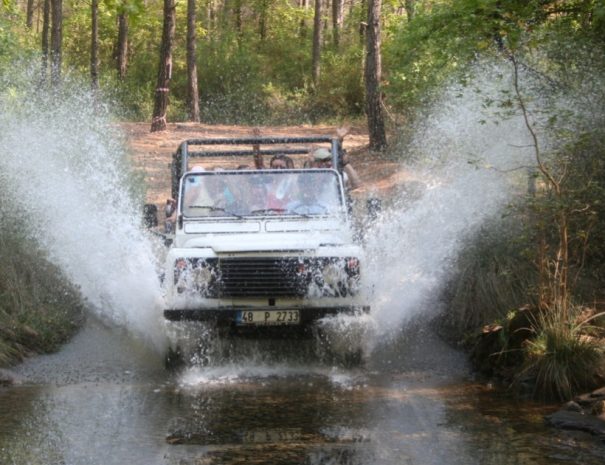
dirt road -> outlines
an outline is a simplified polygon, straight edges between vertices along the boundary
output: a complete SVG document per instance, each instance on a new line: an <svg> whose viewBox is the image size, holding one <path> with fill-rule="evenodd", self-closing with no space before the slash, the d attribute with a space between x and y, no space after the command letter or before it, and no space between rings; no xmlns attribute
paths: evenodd
<svg viewBox="0 0 605 465"><path fill-rule="evenodd" d="M170 172L168 166L177 147L183 140L197 138L243 137L252 135L252 127L245 126L211 125L192 123L170 123L166 131L153 133L148 132L151 126L147 123L121 123L121 127L127 136L135 167L143 172L147 188L147 202L163 205L166 198L170 196ZM387 160L377 155L368 153L368 137L365 129L353 126L344 141L344 147L348 152L352 164L358 172L364 184L355 194L362 196L368 192L387 192L405 179L405 174L399 170L399 163ZM294 136L331 135L336 133L336 126L280 126L282 127L260 127L262 136Z"/></svg>

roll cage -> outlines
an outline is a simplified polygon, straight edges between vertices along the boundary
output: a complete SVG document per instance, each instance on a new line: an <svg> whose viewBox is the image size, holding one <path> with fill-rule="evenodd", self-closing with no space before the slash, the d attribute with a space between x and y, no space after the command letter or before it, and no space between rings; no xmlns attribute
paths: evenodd
<svg viewBox="0 0 605 465"><path fill-rule="evenodd" d="M302 155L310 153L313 149L309 144L330 144L330 150L332 157L332 165L342 176L344 152L341 139L330 136L288 137L258 137L231 138L191 139L183 141L173 156L171 164L171 192L173 199L178 197L180 181L183 175L188 169L188 164L191 159L221 157L253 157L271 155ZM191 150L195 147L215 147L215 150ZM240 147L225 150L224 146L231 147L238 146ZM272 146L272 148L263 148L263 146Z"/></svg>

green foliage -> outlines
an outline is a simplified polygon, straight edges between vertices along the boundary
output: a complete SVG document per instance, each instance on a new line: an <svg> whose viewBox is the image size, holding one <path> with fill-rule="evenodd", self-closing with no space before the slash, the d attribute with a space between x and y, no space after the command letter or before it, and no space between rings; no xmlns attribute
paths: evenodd
<svg viewBox="0 0 605 465"><path fill-rule="evenodd" d="M221 122L261 124L268 109L264 98L263 81L259 78L262 73L259 61L251 51L248 44L237 45L235 35L232 40L210 41L200 51L201 62L199 66L200 80L203 84L200 90L202 116L202 120L213 123Z"/></svg>
<svg viewBox="0 0 605 465"><path fill-rule="evenodd" d="M18 27L19 24L25 23L25 19L14 3L9 0L5 0L0 6L0 68L6 66L19 59L25 58L34 54L35 50L35 37L31 32L25 31Z"/></svg>
<svg viewBox="0 0 605 465"><path fill-rule="evenodd" d="M604 20L602 3L580 0L561 3L555 0L537 1L513 0L458 0L460 1L422 2L413 21L409 22L404 18L387 22L389 39L385 43L384 49L387 84L385 88L389 101L398 111L406 113L431 99L435 91L454 77L464 80L468 66L479 56L494 55L506 56L510 51L535 50L546 42L552 43L555 35L561 50L573 47L576 39L582 37L602 41ZM551 36L545 37L549 31Z"/></svg>
<svg viewBox="0 0 605 465"><path fill-rule="evenodd" d="M205 122L264 124L307 121L313 118L344 114L351 108L357 108L363 94L359 81L361 59L352 63L351 58L361 53L359 47L348 48L343 55L331 55L327 52L324 82L316 95L310 85L310 37L298 37L300 21L312 19L312 9L304 10L292 6L291 2L281 0L272 2L242 3L242 29L236 30L232 11L224 12L222 16L209 19L204 9L211 7L200 1L198 13L198 72L202 117ZM118 114L122 118L143 120L148 119L152 109L162 25L161 10L162 2L158 0L148 4L146 10L136 7L137 3L128 2L136 11L136 18L129 17L129 64L125 82L116 81L114 52L116 39L116 19L123 2L106 1L100 5L100 51L101 71L100 82L105 93L115 96L121 104ZM173 71L168 119L173 120L185 120L186 83L186 3L177 3L177 26L173 59ZM89 35L89 10L75 9L65 20L65 30L74 31L64 39L65 59L70 68L78 70L83 76L89 73L88 41L81 38ZM267 31L264 39L260 37L256 15L270 3L272 7L267 10ZM340 75L347 75L347 81L343 82ZM320 109L313 108L318 102L322 104Z"/></svg>
<svg viewBox="0 0 605 465"><path fill-rule="evenodd" d="M388 71L388 84L385 89L391 104L401 111L405 111L424 102L431 97L431 93L453 76L461 76L478 52L491 52L495 47L494 38L499 29L496 17L497 7L495 2L462 1L464 2L444 2L427 11L419 11L411 23L402 17L401 21L392 23L388 32L391 38L385 45L384 55L385 67Z"/></svg>
<svg viewBox="0 0 605 465"><path fill-rule="evenodd" d="M103 0L103 4L105 5L107 10L118 14L126 14L128 17L130 22L136 24L138 20L143 14L146 8L144 0Z"/></svg>
<svg viewBox="0 0 605 465"><path fill-rule="evenodd" d="M523 369L517 377L517 383L521 380L531 380L534 387L533 392L535 397L548 400L570 400L574 395L593 388L597 386L604 372L605 364L604 352L605 346L602 341L586 335L587 326L583 324L575 324L565 317L565 313L558 309L541 313L531 325L536 337L527 340L524 349L525 360Z"/></svg>
<svg viewBox="0 0 605 465"><path fill-rule="evenodd" d="M346 115L354 117L363 113L363 44L359 32L359 23L366 20L361 2L354 2L346 11L338 50L333 49L330 10L326 8L324 15L328 25L324 30L321 82L316 89L310 84L313 8L302 9L289 0L259 0L252 2L216 2L198 0L198 63L202 110L207 122L229 122L268 123L316 120ZM419 1L412 22L402 12L400 2L383 2L383 85L387 103L395 113L409 115L433 98L438 89L454 77L464 79L468 68L478 55L497 54L526 47L535 49L546 35L557 36L563 41L580 36L598 43L602 51L605 28L605 8L602 2L579 0L561 2L553 0L457 0ZM125 115L138 119L149 119L159 56L163 2L159 0L104 0L99 7L100 82L102 87L121 97ZM66 67L85 76L89 75L90 31L90 4L65 0L63 31L63 60ZM40 31L27 31L24 25L24 3L2 0L7 14L0 17L0 64L39 48ZM171 91L171 119L185 117L186 84L185 65L186 2L177 2L177 23ZM115 82L115 50L117 38L117 15L127 13L129 25L129 60L127 83ZM264 36L259 32L264 17Z"/></svg>

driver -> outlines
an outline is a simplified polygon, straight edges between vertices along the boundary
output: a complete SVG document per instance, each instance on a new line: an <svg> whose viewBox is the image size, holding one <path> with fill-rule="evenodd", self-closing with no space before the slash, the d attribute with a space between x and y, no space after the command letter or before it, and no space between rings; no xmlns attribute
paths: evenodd
<svg viewBox="0 0 605 465"><path fill-rule="evenodd" d="M306 176L300 176L297 183L298 189L298 195L297 199L287 204L287 209L292 212L305 215L308 214L314 215L327 213L327 207L321 202L320 197L322 191L321 186L318 186L314 179Z"/></svg>

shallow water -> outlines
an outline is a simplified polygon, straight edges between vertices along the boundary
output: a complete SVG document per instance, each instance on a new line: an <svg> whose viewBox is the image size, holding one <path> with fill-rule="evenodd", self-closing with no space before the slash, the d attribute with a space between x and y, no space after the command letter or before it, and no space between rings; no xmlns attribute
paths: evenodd
<svg viewBox="0 0 605 465"><path fill-rule="evenodd" d="M58 354L31 359L17 369L25 381L22 385L0 390L0 464L127 464L294 463L325 464L541 464L568 463L601 464L605 459L605 446L587 435L567 433L545 427L542 418L551 408L524 403L516 404L471 378L464 356L451 349L429 332L416 329L388 346L376 350L364 368L345 370L311 360L291 364L238 360L207 367L192 367L177 373L164 370L161 358L121 330L92 322Z"/></svg>

